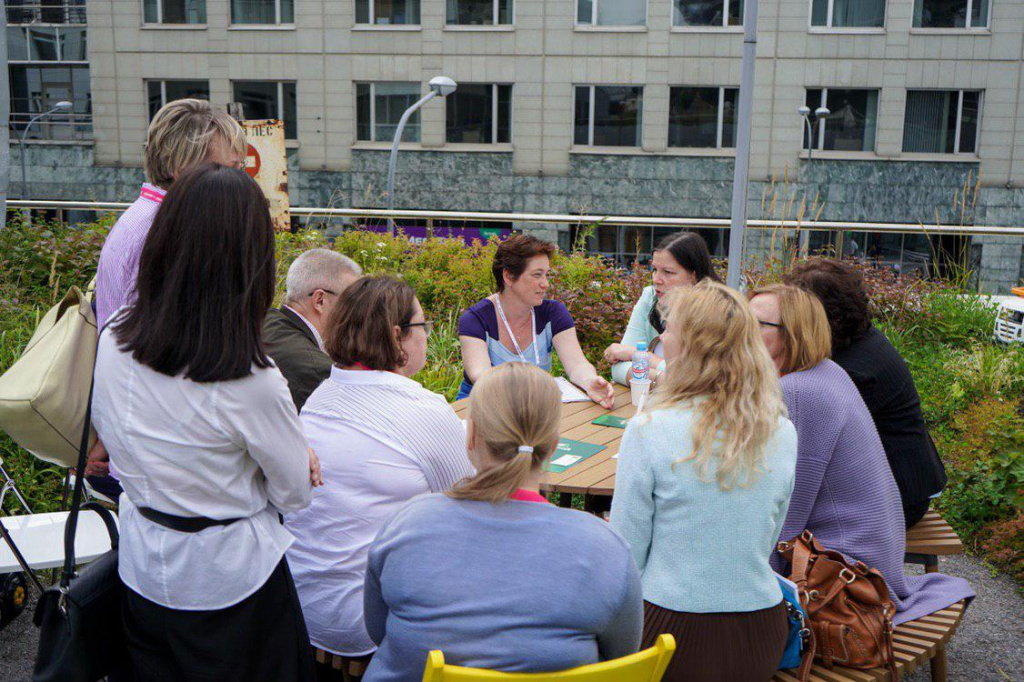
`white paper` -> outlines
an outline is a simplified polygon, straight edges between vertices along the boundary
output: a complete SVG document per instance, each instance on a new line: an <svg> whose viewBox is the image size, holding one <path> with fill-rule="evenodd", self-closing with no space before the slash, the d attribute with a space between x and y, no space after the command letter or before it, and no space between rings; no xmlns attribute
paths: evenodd
<svg viewBox="0 0 1024 682"><path fill-rule="evenodd" d="M590 401L590 398L581 390L563 377L557 377L556 381L561 392L562 399L562 403L566 403Z"/></svg>
<svg viewBox="0 0 1024 682"><path fill-rule="evenodd" d="M568 454L560 457L552 461L551 464L557 466L562 466L566 467L570 466L574 464L582 459L582 457L575 455Z"/></svg>

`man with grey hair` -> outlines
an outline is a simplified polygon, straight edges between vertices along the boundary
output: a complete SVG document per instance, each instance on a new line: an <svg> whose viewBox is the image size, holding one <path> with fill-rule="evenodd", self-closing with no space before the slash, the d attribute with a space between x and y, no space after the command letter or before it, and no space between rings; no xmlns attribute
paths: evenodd
<svg viewBox="0 0 1024 682"><path fill-rule="evenodd" d="M361 268L348 257L328 249L316 248L302 254L290 265L286 278L286 298L280 309L270 309L263 326L265 349L287 381L297 410L301 409L308 397L330 374L332 363L324 349L324 336L327 319L343 290L362 275Z"/></svg>

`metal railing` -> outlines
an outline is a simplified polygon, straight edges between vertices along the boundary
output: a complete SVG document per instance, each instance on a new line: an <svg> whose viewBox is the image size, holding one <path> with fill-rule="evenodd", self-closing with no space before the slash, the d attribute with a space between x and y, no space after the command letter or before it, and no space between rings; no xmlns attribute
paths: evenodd
<svg viewBox="0 0 1024 682"><path fill-rule="evenodd" d="M27 2L23 0L5 0L7 15L7 24L10 26L32 24L86 24L86 5L85 0L66 0L61 3L40 4L36 2Z"/></svg>
<svg viewBox="0 0 1024 682"><path fill-rule="evenodd" d="M729 218L693 218L570 214L514 213L414 210L392 210L365 208L335 208L291 207L291 215L305 218L335 218L345 220L408 220L428 224L435 220L568 225L584 226L605 224L618 226L728 229L731 225ZM939 235L990 235L1024 237L1024 226L950 225L919 223L901 223L775 220L749 219L746 227L757 230L797 230L843 232L848 231L863 232ZM7 203L9 209L80 210L104 212L121 212L131 205L123 202L66 201L23 199L10 199Z"/></svg>

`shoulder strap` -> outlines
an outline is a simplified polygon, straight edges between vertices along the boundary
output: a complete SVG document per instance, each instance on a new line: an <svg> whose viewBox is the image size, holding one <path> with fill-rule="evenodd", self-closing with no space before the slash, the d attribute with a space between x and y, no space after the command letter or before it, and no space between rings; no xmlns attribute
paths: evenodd
<svg viewBox="0 0 1024 682"><path fill-rule="evenodd" d="M75 558L74 543L78 518L82 504L82 496L84 484L84 472L86 463L91 423L91 417L92 401L95 377L94 375L90 385L89 395L80 443L79 455L76 469L77 473L72 497L71 510L66 523L64 540L65 550L65 559L60 581L61 589L67 589L74 574ZM109 533L112 522L105 518ZM112 535L112 541L117 544Z"/></svg>

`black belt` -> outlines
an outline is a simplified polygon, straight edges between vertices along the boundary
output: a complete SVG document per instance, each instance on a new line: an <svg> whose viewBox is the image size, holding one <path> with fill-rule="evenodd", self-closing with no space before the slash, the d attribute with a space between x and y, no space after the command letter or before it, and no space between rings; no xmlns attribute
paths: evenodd
<svg viewBox="0 0 1024 682"><path fill-rule="evenodd" d="M167 514L151 508L139 507L138 511L145 517L154 523L179 532L190 533L196 533L211 527L231 525L242 518L233 518L220 520L204 517L184 517Z"/></svg>

